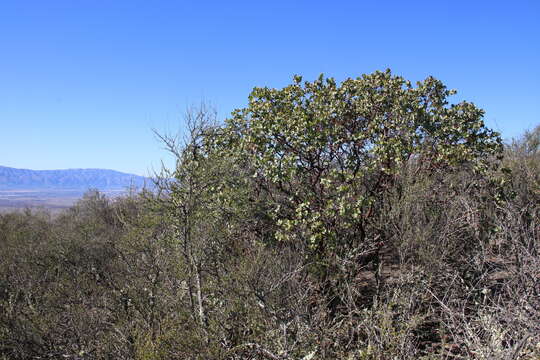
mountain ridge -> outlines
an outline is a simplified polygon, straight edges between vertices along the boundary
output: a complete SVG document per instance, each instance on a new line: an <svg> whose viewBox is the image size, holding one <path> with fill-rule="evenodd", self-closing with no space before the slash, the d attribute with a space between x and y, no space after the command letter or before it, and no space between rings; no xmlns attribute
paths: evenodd
<svg viewBox="0 0 540 360"><path fill-rule="evenodd" d="M0 190L43 189L74 189L81 190L93 188L100 190L111 190L124 189L132 187L141 188L151 184L150 179L139 175L131 174L109 169L89 168L64 169L52 170L36 170L8 167L0 165Z"/></svg>

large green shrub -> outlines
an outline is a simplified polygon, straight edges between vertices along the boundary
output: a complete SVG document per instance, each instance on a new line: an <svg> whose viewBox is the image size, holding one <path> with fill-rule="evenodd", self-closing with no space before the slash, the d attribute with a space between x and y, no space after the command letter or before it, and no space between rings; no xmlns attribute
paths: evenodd
<svg viewBox="0 0 540 360"><path fill-rule="evenodd" d="M417 83L416 87L402 77L380 71L354 79L348 79L337 85L334 79L321 77L313 82L302 82L301 77L294 77L294 83L281 89L255 88L249 98L249 106L234 112L224 129L227 150L236 152L240 158L247 158L254 178L260 187L272 195L275 216L280 227L278 239L303 242L316 254L320 255L352 250L383 239L377 239L377 234L369 233L367 228L386 193L394 188L397 175L404 164L416 163L414 176L421 178L439 172L466 168L476 171L485 170L492 159L501 155L502 147L500 136L483 125L483 110L468 102L449 104L448 99L454 92L432 77Z"/></svg>

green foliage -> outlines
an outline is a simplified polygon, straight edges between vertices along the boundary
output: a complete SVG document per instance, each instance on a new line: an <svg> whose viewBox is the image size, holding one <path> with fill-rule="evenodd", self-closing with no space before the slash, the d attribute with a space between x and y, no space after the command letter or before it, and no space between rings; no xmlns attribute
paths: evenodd
<svg viewBox="0 0 540 360"><path fill-rule="evenodd" d="M447 98L453 93L432 77L414 86L387 70L337 84L330 78L303 83L297 76L293 84L282 89L255 88L245 109L236 111L226 123L219 125L211 108L192 109L187 115L188 133L184 141L163 135L162 139L177 161L175 168L156 179L159 192L135 194L112 200L95 191L88 192L78 204L57 216L33 211L0 215L0 359L70 358L75 359L265 359L277 360L342 359L536 359L540 354L540 287L539 175L538 127L505 147L501 167L501 144L499 136L482 125L482 111L469 103L449 105Z"/></svg>
<svg viewBox="0 0 540 360"><path fill-rule="evenodd" d="M413 87L408 80L385 71L346 80L339 85L331 78L320 77L314 82L302 82L300 77L295 77L294 83L282 89L256 88L250 94L248 108L235 111L224 130L225 144L242 158L247 158L251 167L252 175L261 186L271 192L274 200L274 213L281 230L277 235L279 239L305 242L316 253L337 252L345 245L357 246L366 242L366 227L377 204L393 186L396 176L404 164L414 162L418 164L415 175L420 178L437 172L467 168L484 171L493 158L501 155L502 145L498 134L486 128L482 120L483 112L471 103L465 102L449 105L447 98L454 93L437 80L431 77Z"/></svg>

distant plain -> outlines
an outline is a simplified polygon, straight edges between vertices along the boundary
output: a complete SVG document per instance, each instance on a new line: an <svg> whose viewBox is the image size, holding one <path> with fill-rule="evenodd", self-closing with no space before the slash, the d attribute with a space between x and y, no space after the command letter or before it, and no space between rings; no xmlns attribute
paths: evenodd
<svg viewBox="0 0 540 360"><path fill-rule="evenodd" d="M58 212L71 206L81 199L86 191L79 189L18 189L16 190L0 190L0 212L20 211L26 208L31 208L33 209L40 208L49 210L53 212ZM126 193L126 190L104 190L100 192L111 198L119 196Z"/></svg>
<svg viewBox="0 0 540 360"><path fill-rule="evenodd" d="M53 212L58 212L75 204L89 189L95 189L110 198L117 197L128 193L130 189L139 189L151 187L151 179L131 174L122 173L114 170L98 169L37 170L21 169L0 166L0 212L18 211L28 208L40 208L49 210Z"/></svg>

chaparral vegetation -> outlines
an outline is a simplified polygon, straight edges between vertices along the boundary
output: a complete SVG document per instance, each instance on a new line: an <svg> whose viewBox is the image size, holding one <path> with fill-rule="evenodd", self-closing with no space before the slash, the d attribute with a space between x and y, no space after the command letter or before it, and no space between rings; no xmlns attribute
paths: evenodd
<svg viewBox="0 0 540 360"><path fill-rule="evenodd" d="M75 206L55 217L43 210L0 214L0 359L269 359L274 360L347 359L540 359L540 125L509 144L483 124L483 110L469 102L450 103L452 91L434 77L414 84L386 70L339 82L322 76L310 83L298 76L283 89L254 88L247 106L220 123L211 107L202 105L187 112L185 136L160 135L165 147L176 157L176 166L155 177L156 189L112 200L95 191L88 192Z"/></svg>

